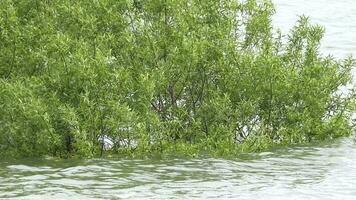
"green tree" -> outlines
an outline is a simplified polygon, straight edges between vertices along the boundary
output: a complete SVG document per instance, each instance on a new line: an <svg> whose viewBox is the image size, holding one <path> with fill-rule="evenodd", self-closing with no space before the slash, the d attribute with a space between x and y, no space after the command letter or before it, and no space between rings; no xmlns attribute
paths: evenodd
<svg viewBox="0 0 356 200"><path fill-rule="evenodd" d="M271 2L266 0L249 0L245 1L223 0L218 1L202 0L125 0L121 1L107 0L96 1L82 0L75 1L3 0L0 5L0 150L2 155L15 156L48 155L65 157L70 155L89 156L101 155L106 149L102 139L111 138L113 145L110 151L127 154L176 151L215 151L227 153L243 149L258 150L274 145L307 142L349 135L352 131L351 115L354 111L355 92L341 93L340 88L351 84L351 68L356 65L353 59L337 60L329 56L322 56L319 51L320 41L325 31L322 27L310 24L307 17L301 17L289 35L283 36L273 28L271 19L275 11Z"/></svg>

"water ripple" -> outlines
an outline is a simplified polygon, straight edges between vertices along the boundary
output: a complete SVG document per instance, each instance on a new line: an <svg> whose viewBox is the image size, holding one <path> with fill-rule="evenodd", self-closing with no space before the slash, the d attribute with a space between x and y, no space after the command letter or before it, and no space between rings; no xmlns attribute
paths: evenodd
<svg viewBox="0 0 356 200"><path fill-rule="evenodd" d="M45 160L23 164L12 164L6 163L0 165L0 198L13 199L65 199L69 198L82 199L184 199L226 199L230 198L247 199L257 198L282 199L287 196L297 199L353 199L356 195L355 187L356 183L356 146L352 139L347 139L336 143L313 146L308 146L280 149L273 152L266 152L254 155L256 159L243 159L239 158L231 160L219 159L194 159L186 160L182 159L164 160L100 160L78 161L55 161Z"/></svg>

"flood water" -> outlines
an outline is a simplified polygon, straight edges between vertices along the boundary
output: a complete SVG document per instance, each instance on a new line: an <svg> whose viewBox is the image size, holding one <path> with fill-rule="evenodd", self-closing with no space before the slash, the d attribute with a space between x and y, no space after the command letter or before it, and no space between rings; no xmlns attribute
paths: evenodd
<svg viewBox="0 0 356 200"><path fill-rule="evenodd" d="M356 143L351 139L344 139L330 143L279 149L274 151L255 154L246 154L234 159L193 159L129 160L88 160L84 161L66 160L25 160L13 162L1 162L0 167L0 198L17 199L143 199L284 199L356 199Z"/></svg>
<svg viewBox="0 0 356 200"><path fill-rule="evenodd" d="M51 159L10 161L0 160L0 199L126 199L273 199L356 199L356 143L352 137L332 142L279 149L269 152L245 154L233 159L157 159L135 160L107 160L103 159L89 160L55 160ZM299 15L304 14L311 17L311 21L323 25L326 29L326 34L321 49L324 54L332 54L340 58L352 54L356 55L356 0L275 0L277 11L274 22L285 33L293 26Z"/></svg>
<svg viewBox="0 0 356 200"><path fill-rule="evenodd" d="M273 0L276 8L276 13L274 17L274 24L281 29L283 33L288 33L288 30L294 26L300 15L305 15L310 17L311 22L321 25L326 29L325 37L323 39L321 49L324 55L331 54L338 58L343 58L352 54L352 55L356 56L356 0L339 0L335 1L329 0Z"/></svg>

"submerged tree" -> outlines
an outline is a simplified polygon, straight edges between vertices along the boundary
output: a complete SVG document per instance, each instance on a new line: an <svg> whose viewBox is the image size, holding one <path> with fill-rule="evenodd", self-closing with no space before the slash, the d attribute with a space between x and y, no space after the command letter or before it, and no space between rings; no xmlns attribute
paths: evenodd
<svg viewBox="0 0 356 200"><path fill-rule="evenodd" d="M271 17L275 11L270 1L249 0L241 2L233 0L157 0L49 1L33 0L29 1L5 0L0 2L0 152L5 155L48 155L63 156L74 154L89 156L101 153L104 149L102 138L113 138L112 151L144 152L163 151L178 144L195 145L202 150L246 148L257 150L275 144L288 144L320 140L348 135L352 132L351 115L354 110L352 104L355 100L353 91L341 94L339 88L351 82L351 69L355 64L354 59L336 60L330 56L325 57L320 54L319 47L324 31L322 27L311 25L306 17L301 17L289 35L283 37L273 29Z"/></svg>

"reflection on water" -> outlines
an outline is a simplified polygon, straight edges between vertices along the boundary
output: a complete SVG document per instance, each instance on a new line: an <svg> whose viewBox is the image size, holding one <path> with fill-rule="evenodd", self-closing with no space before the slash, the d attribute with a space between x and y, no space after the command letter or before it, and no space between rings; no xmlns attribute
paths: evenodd
<svg viewBox="0 0 356 200"><path fill-rule="evenodd" d="M0 199L146 199L251 199L314 199L356 199L356 145L351 138L330 144L296 147L257 154L248 154L232 160L220 159L200 159L186 160L182 159L168 160L96 160L80 161L68 160L64 161L52 160L44 160L0 161ZM284 33L291 28L299 15L303 13L311 17L312 21L325 26L327 31L322 46L322 51L326 54L330 53L342 58L351 54L356 55L356 0L341 0L337 1L323 0L275 0L277 7L277 14L274 19L276 25L280 27Z"/></svg>
<svg viewBox="0 0 356 200"><path fill-rule="evenodd" d="M356 144L349 138L329 144L304 146L278 150L271 152L244 155L242 159L237 158L232 160L220 159L194 159L186 160L182 159L164 160L99 160L77 161L37 160L10 162L3 162L0 166L0 198L29 199L66 199L70 197L74 199L166 199L170 198L183 199L225 199L229 198L240 199L285 199L288 195L292 199L356 199Z"/></svg>

